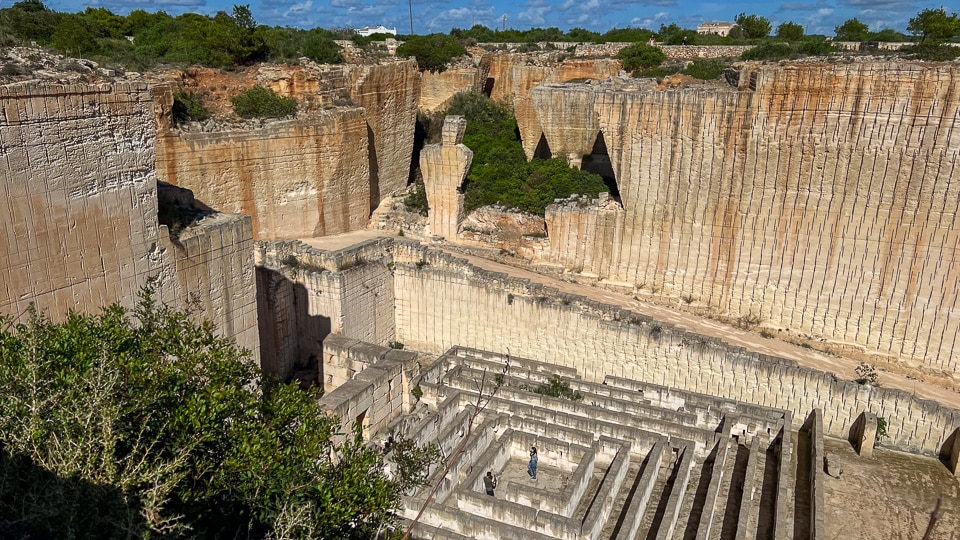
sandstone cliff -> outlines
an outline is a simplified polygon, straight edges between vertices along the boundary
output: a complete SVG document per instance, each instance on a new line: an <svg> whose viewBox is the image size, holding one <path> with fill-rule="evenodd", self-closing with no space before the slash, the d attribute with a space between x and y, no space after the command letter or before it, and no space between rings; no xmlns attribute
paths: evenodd
<svg viewBox="0 0 960 540"><path fill-rule="evenodd" d="M588 208L568 205L547 209L550 242L541 259L667 298L682 298L726 314L759 319L774 327L787 327L843 343L856 344L951 373L960 368L960 319L957 209L960 205L960 100L956 99L960 74L956 65L881 62L840 65L748 66L741 75L741 89L717 90L691 89L664 91L645 89L543 86L533 91L537 122L526 131L542 130L554 154L590 154L590 133L603 134L624 207Z"/></svg>

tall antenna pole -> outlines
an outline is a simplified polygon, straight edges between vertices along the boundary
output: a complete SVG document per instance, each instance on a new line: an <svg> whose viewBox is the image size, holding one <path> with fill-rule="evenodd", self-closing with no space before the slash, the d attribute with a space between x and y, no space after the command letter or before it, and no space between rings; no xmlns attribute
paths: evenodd
<svg viewBox="0 0 960 540"><path fill-rule="evenodd" d="M412 0L408 0L409 11L410 17L410 34L412 35L414 34L413 23L412 2Z"/></svg>
<svg viewBox="0 0 960 540"><path fill-rule="evenodd" d="M505 24L507 19L507 15L505 14L503 14L502 19L502 31L505 31Z"/></svg>

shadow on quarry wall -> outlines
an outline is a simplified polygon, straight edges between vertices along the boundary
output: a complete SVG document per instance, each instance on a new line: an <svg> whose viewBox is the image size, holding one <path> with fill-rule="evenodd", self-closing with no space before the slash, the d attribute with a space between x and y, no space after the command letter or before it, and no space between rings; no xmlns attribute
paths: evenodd
<svg viewBox="0 0 960 540"><path fill-rule="evenodd" d="M180 234L183 230L195 224L204 217L216 213L216 211L201 201L196 200L192 190L177 186L158 180L157 185L158 212L157 219L159 224L167 226L172 240L176 246Z"/></svg>
<svg viewBox="0 0 960 540"><path fill-rule="evenodd" d="M379 170L375 140L375 135L369 124L367 124L368 155L370 175L370 197L369 212L371 216L374 210L378 207L381 199L380 188Z"/></svg>
<svg viewBox="0 0 960 540"><path fill-rule="evenodd" d="M278 271L258 265L256 271L258 328L261 346L261 366L264 371L274 374L286 382L297 380L306 383L320 380L320 365L319 360L322 356L322 341L331 331L331 318L309 314L309 293L304 285L292 281Z"/></svg>

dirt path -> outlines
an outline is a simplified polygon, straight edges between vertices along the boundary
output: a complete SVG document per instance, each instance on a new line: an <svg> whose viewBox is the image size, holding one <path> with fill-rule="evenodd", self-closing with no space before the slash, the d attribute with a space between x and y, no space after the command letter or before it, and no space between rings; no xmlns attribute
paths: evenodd
<svg viewBox="0 0 960 540"><path fill-rule="evenodd" d="M472 255L466 255L448 246L432 245L431 248L439 249L466 260L477 267L522 278L557 289L562 292L584 296L596 301L625 308L696 333L719 338L730 344L743 347L747 350L797 361L800 365L836 374L841 378L851 380L855 378L854 370L858 363L854 359L829 355L777 339L764 338L754 331L743 330L708 318L638 300L629 295L568 281ZM886 387L904 390L923 398L934 400L949 407L960 408L960 393L912 379L902 375L883 371L881 378L882 384ZM338 249L372 238L391 236L383 231L359 231L342 235L302 240L319 249Z"/></svg>

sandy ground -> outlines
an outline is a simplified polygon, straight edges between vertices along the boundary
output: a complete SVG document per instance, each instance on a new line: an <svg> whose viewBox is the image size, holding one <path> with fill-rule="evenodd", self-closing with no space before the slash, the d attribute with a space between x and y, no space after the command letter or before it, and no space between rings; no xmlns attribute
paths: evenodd
<svg viewBox="0 0 960 540"><path fill-rule="evenodd" d="M960 477L954 476L937 460L880 448L876 449L872 458L859 458L847 441L827 438L824 442L824 448L829 464L829 475L825 479L824 492L826 537L831 540L920 540L927 528L938 497L943 494L942 506L931 539L948 540L960 540Z"/></svg>
<svg viewBox="0 0 960 540"><path fill-rule="evenodd" d="M756 331L743 330L708 318L639 300L629 295L559 279L555 276L546 275L475 256L465 255L443 245L431 246L465 259L481 268L531 280L567 293L580 295L601 302L625 308L700 334L717 337L733 345L744 347L748 350L795 360L802 365L835 374L842 378L854 380L857 359L829 355L774 338L764 338ZM954 408L960 408L960 393L949 389L915 380L904 375L885 371L881 375L881 383L886 387L901 389ZM392 236L384 231L369 231L365 230L327 237L305 239L301 241L320 249L329 250L341 249L369 239Z"/></svg>

